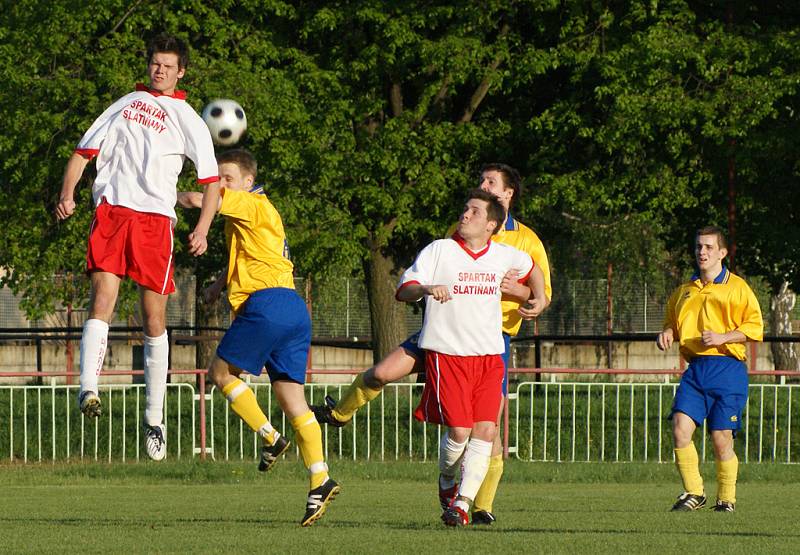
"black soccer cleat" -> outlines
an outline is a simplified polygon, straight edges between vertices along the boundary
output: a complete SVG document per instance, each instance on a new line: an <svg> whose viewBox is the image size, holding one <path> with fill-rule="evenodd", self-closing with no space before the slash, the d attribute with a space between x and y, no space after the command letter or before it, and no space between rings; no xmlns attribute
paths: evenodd
<svg viewBox="0 0 800 555"><path fill-rule="evenodd" d="M727 501L717 500L715 506L713 507L713 511L718 512L735 512L735 504Z"/></svg>
<svg viewBox="0 0 800 555"><path fill-rule="evenodd" d="M341 490L340 486L332 479L328 477L328 480L320 486L310 491L307 499L306 512L300 524L304 527L310 526L324 514L329 504Z"/></svg>
<svg viewBox="0 0 800 555"><path fill-rule="evenodd" d="M685 492L679 496L675 504L672 506L671 511L682 512L696 511L706 505L706 495L696 495Z"/></svg>
<svg viewBox="0 0 800 555"><path fill-rule="evenodd" d="M487 511L480 510L471 513L471 523L474 525L491 525L496 521L496 517L491 512Z"/></svg>
<svg viewBox="0 0 800 555"><path fill-rule="evenodd" d="M283 436L278 436L277 440L271 445L262 445L258 471L265 472L271 469L277 461L280 456L287 450L291 442Z"/></svg>
<svg viewBox="0 0 800 555"><path fill-rule="evenodd" d="M316 419L320 424L324 424L339 428L344 426L350 421L341 421L334 417L332 412L336 405L336 401L329 395L325 395L325 405L311 405L310 407Z"/></svg>

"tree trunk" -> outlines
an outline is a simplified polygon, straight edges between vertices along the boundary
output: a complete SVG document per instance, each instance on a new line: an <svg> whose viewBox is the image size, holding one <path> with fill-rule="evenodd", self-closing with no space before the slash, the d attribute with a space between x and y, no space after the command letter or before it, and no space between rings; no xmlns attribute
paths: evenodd
<svg viewBox="0 0 800 555"><path fill-rule="evenodd" d="M796 294L790 290L788 282L784 281L772 297L771 304L770 327L773 335L782 336L792 335L792 328L791 313L796 301ZM770 347L776 370L799 370L800 366L797 347L795 343L771 342Z"/></svg>
<svg viewBox="0 0 800 555"><path fill-rule="evenodd" d="M374 364L383 359L407 337L407 329L405 319L406 308L404 303L397 302L394 297L396 286L399 276L392 258L385 256L381 249L371 249L371 255L364 265L371 320L373 356Z"/></svg>

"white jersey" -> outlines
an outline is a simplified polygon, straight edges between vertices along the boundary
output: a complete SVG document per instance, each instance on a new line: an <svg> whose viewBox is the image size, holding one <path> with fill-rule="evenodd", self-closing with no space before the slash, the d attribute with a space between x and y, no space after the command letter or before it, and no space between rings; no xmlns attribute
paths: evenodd
<svg viewBox="0 0 800 555"><path fill-rule="evenodd" d="M79 142L75 151L88 158L96 156L97 176L92 189L95 206L105 199L109 204L123 206L137 211L163 214L176 223L177 181L186 157L192 160L197 170L198 183L210 183L218 180L218 170L210 132L201 118L185 100L185 91L176 91L175 96L162 95L137 84L137 90L122 97L115 102L98 117Z"/></svg>
<svg viewBox="0 0 800 555"><path fill-rule="evenodd" d="M425 285L447 285L452 299L443 303L427 297L423 324L419 339L419 347L449 355L468 356L503 354L505 347L502 336L501 281L507 271L513 269L518 272L520 282L527 282L533 267L533 261L528 254L507 245L490 241L483 250L477 253L468 249L461 238L456 234L452 238L437 240L425 247L418 255L412 267L406 270L399 282L398 289L413 283Z"/></svg>

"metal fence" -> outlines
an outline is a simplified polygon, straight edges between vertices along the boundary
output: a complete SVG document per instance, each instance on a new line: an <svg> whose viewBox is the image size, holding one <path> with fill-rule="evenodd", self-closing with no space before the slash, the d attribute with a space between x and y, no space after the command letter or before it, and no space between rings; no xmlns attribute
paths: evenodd
<svg viewBox="0 0 800 555"><path fill-rule="evenodd" d="M566 280L555 284L553 304L538 320L538 332L548 334L604 334L610 329L616 332L632 333L660 331L667 297L672 286L614 280L610 288L607 280ZM367 338L371 336L371 324L366 290L363 281L352 278L333 278L309 281L303 278L295 278L296 289L312 306L313 335L317 338ZM41 321L28 321L19 307L19 299L6 288L0 288L0 328L38 327L80 325L87 315L84 310L74 310L71 324L65 308ZM167 326L195 326L196 281L193 275L176 276L176 291L167 306ZM422 315L418 308L408 305L406 319L409 330L420 329ZM755 289L767 323L770 307L768 291L757 282ZM140 322L135 313L129 321L116 320L112 325L125 326ZM533 333L533 324L526 321L520 333ZM794 319L800 319L800 302L793 315ZM221 325L227 326L230 322L225 318Z"/></svg>
<svg viewBox="0 0 800 555"><path fill-rule="evenodd" d="M653 372L651 382L616 383L623 371L579 371L590 378L574 382L575 369L540 369L545 380L511 382L506 433L508 453L524 461L602 461L672 462L671 427L666 420L677 385L672 371ZM143 456L142 416L144 405L144 386L140 384L101 385L104 414L100 419L87 420L76 408L77 386L57 385L55 380L46 385L13 385L0 388L0 459L17 461L74 460L139 461ZM441 427L418 422L411 416L424 386L418 382L390 384L381 396L356 414L350 426L323 429L325 457L359 460L436 460ZM223 397L205 386L205 374L200 371L181 371L196 383L168 383L165 411L169 458L210 457L217 460L256 460L259 455L259 438L232 412ZM786 372L759 373L758 383L753 383L736 446L743 463L761 462L796 463L800 454L800 431L795 424L800 406L799 384L785 383ZM250 383L273 425L291 436L290 426L275 401L269 383ZM309 403L321 402L325 395L341 396L347 384L307 384ZM704 434L697 439L702 460L712 460L712 448Z"/></svg>

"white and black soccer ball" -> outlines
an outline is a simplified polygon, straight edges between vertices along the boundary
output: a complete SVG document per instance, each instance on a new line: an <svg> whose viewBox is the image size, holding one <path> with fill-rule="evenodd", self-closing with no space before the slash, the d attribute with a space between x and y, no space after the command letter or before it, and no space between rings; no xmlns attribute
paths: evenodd
<svg viewBox="0 0 800 555"><path fill-rule="evenodd" d="M245 113L240 104L233 100L227 99L215 99L205 106L202 113L202 117L209 129L214 143L221 146L232 146L239 142L247 128L247 121Z"/></svg>

